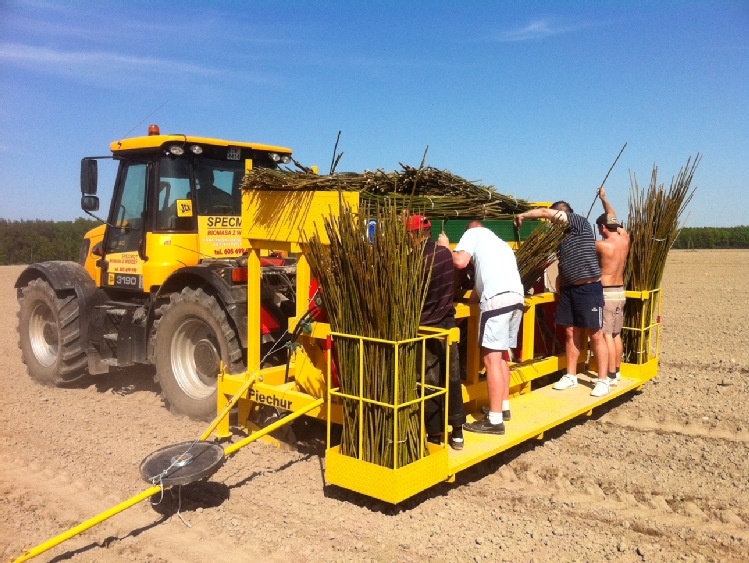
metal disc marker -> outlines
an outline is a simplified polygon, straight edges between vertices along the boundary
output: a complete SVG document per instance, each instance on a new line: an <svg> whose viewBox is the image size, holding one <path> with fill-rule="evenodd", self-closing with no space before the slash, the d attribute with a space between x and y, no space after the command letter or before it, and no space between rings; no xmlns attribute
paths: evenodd
<svg viewBox="0 0 749 563"><path fill-rule="evenodd" d="M181 485L202 479L215 473L223 464L226 458L223 447L215 443L204 441L188 441L164 447L152 453L141 462L140 471L144 480L151 484L162 484L166 486Z"/></svg>

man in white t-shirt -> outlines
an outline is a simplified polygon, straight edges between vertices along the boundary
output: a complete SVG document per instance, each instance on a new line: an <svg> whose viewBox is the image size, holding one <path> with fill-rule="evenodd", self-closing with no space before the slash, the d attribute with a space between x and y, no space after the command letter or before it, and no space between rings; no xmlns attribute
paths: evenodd
<svg viewBox="0 0 749 563"><path fill-rule="evenodd" d="M511 247L479 222L475 221L470 224L453 251L453 261L457 268L464 268L473 260L476 276L475 288L471 298L479 302L481 313L479 340L483 361L487 371L487 383L490 402L488 416L480 421L464 424L464 430L488 434L505 434L504 421L511 418L509 402L510 369L504 355L507 350L517 346L517 336L524 306L524 293L514 253ZM439 236L438 244L449 247L449 238L443 233Z"/></svg>

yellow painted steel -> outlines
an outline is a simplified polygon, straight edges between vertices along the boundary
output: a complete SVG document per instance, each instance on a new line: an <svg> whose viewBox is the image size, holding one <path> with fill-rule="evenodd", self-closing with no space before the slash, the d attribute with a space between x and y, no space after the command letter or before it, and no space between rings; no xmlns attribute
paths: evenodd
<svg viewBox="0 0 749 563"><path fill-rule="evenodd" d="M12 561L14 563L20 563L31 559L39 555L77 535L127 509L161 491L162 487L158 486L154 486L138 494L110 509L51 539L29 550L24 550L24 554Z"/></svg>
<svg viewBox="0 0 749 563"><path fill-rule="evenodd" d="M225 453L228 457L243 447L263 437L281 427L304 415L308 412L320 407L324 404L325 400L321 398L312 402L301 409L296 411L256 432L239 442L225 448Z"/></svg>
<svg viewBox="0 0 749 563"><path fill-rule="evenodd" d="M281 191L262 191L246 190L243 195L242 235L252 249L257 246L264 247L272 241L274 249L278 242L289 243L291 252L297 252L301 250L300 244L308 241L316 233L324 244L329 242L324 227L324 218L339 215L342 205L346 205L354 212L358 212L359 200L359 193L349 192Z"/></svg>
<svg viewBox="0 0 749 563"><path fill-rule="evenodd" d="M586 413L624 394L637 389L646 381L655 377L658 369L635 369L631 366L622 365L622 379L617 387L613 387L609 395L599 398L589 396L598 375L586 378L580 375L578 387L560 392L547 386L513 398L511 402L512 421L505 424L506 434L499 436L464 432L464 450L449 452L448 468L445 477L455 474L473 465L530 439L542 438L545 431Z"/></svg>
<svg viewBox="0 0 749 563"><path fill-rule="evenodd" d="M328 421L328 446L326 452L326 481L391 503L397 503L444 480L447 476L447 463L448 455L444 445L425 448L426 441L424 415L426 401L443 396L444 404L448 403L448 387L429 385L425 383L425 342L429 339L443 339L448 343L456 338L458 332L422 327L417 338L393 341L335 332L331 332L334 342L339 339L348 339L358 341L359 356L358 361L359 395L346 394L332 387L331 364L328 360L328 396L332 399L346 399L357 402L359 412L357 429L358 437L356 456L340 454L340 446L331 444L331 429ZM393 391L394 402L390 403L364 397L364 375L366 362L364 342L377 343L393 347L395 361L392 374L395 387ZM364 460L364 404L377 405L393 412L388 416L393 420L393 433L388 441L393 445L393 468L384 467ZM398 411L413 405L418 405L421 421L420 458L399 468L398 443ZM418 342L422 342L418 396L410 401L399 402L399 382L398 348ZM449 346L445 346L445 365L449 365ZM445 420L444 433L447 429Z"/></svg>
<svg viewBox="0 0 749 563"><path fill-rule="evenodd" d="M626 291L627 300L636 299L642 301L639 327L623 327L623 331L635 332L637 344L635 352L637 356L635 364L643 364L654 358L658 358L660 353L661 331L662 299L662 290L658 289L640 292Z"/></svg>
<svg viewBox="0 0 749 563"><path fill-rule="evenodd" d="M227 147L232 146L254 149L264 151L282 153L292 153L291 149L278 146L256 143L240 142L204 137L177 135L149 135L151 136L134 137L112 142L109 149L115 154L130 150L141 150L149 148L156 148L168 143L173 143L181 145L191 143L206 144L216 146L223 146Z"/></svg>
<svg viewBox="0 0 749 563"><path fill-rule="evenodd" d="M326 449L326 461L325 465L327 482L389 503L396 504L445 480L448 474L448 452L444 447L436 448L426 457L398 469L391 469L341 454L338 446Z"/></svg>
<svg viewBox="0 0 749 563"><path fill-rule="evenodd" d="M91 251L95 246L98 243L102 242L105 233L106 225L102 224L95 227L87 232L84 238L88 240L89 250L86 254L84 265L84 267L88 273L97 285L100 285L101 267L96 265L100 260L100 256L95 255Z"/></svg>
<svg viewBox="0 0 749 563"><path fill-rule="evenodd" d="M253 280L248 282L247 287L248 296L247 303L247 323L248 328L247 349L247 366L258 367L261 365L261 352L260 348L261 344L261 285L260 281L262 276L261 272L260 253L259 249L251 249L248 254L248 280Z"/></svg>

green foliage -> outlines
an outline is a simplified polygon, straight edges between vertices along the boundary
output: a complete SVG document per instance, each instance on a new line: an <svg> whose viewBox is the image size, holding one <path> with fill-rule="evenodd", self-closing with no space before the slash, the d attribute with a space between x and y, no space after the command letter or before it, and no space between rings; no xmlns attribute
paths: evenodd
<svg viewBox="0 0 749 563"><path fill-rule="evenodd" d="M60 222L36 220L23 221L11 221L0 218L0 265L23 264L53 260L77 261L80 253L81 243L85 233L99 224L97 221L79 218L74 221L64 221Z"/></svg>
<svg viewBox="0 0 749 563"><path fill-rule="evenodd" d="M696 228L683 228L674 243L673 248L678 249L745 249L749 248L749 226L739 226L727 228L706 227Z"/></svg>

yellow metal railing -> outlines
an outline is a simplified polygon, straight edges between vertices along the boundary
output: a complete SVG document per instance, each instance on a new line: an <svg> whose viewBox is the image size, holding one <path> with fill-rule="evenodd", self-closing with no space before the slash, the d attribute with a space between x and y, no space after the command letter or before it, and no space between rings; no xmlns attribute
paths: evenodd
<svg viewBox="0 0 749 563"><path fill-rule="evenodd" d="M626 362L640 365L659 357L661 342L662 293L661 288L645 291L626 291L628 303L625 313L625 322L638 322L640 326L624 326L622 330L622 336L624 343L624 356ZM640 309L635 309L633 302L637 300L641 301Z"/></svg>
<svg viewBox="0 0 749 563"><path fill-rule="evenodd" d="M341 386L334 386L332 375L333 354L328 354L327 383L329 396L340 401L349 400L357 402L358 418L356 432L358 437L355 457L360 460L364 459L365 428L364 421L365 405L372 405L391 410L393 420L392 435L388 440L393 446L393 469L399 469L399 442L399 412L418 404L420 424L419 447L419 460L429 453L425 446L425 402L444 396L444 405L448 404L448 390L446 373L444 386L427 384L425 380L426 372L426 341L430 339L440 339L445 341L445 370L449 370L449 344L452 337L450 331L446 330L421 327L419 337L397 341L393 341L335 332L331 331L329 345L335 344L336 340L341 341L347 340L356 342L358 351L357 374L358 385L356 394L341 392ZM381 401L377 398L365 396L365 367L367 363L365 343L393 346L393 370L389 377L393 384L392 402ZM400 350L405 346L419 346L420 354L417 383L418 390L415 398L401 402L401 380L400 373L402 368L399 364ZM333 400L328 402L328 417L327 434L328 448L331 447L331 411ZM353 366L343 365L339 356L338 365L339 375ZM442 421L444 435L447 436L447 416ZM351 424L346 420L345 414L343 424Z"/></svg>

